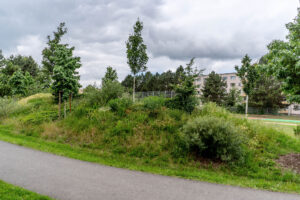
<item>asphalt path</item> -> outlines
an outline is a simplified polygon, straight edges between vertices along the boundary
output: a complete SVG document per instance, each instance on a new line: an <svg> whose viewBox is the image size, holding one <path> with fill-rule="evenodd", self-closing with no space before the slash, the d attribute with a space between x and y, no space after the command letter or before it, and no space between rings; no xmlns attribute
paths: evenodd
<svg viewBox="0 0 300 200"><path fill-rule="evenodd" d="M15 145L0 141L0 179L9 183L23 187L32 191L58 199L65 200L296 200L300 199L300 195L286 194L222 185L157 175L105 166L97 164L67 158Z"/></svg>

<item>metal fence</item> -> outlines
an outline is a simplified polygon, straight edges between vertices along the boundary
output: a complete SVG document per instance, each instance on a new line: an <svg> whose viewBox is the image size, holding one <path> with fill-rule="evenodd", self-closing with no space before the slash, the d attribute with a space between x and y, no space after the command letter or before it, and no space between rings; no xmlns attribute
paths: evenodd
<svg viewBox="0 0 300 200"><path fill-rule="evenodd" d="M175 96L175 92L173 91L148 91L146 92L137 92L136 91L135 96L137 99L141 99L149 96L156 96L168 98L173 98Z"/></svg>

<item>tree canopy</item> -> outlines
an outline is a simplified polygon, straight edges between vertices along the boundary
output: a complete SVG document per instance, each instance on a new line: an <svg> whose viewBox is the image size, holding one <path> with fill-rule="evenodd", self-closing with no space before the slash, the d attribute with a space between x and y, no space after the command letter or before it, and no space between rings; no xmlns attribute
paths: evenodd
<svg viewBox="0 0 300 200"><path fill-rule="evenodd" d="M270 73L282 82L282 88L290 102L300 103L300 9L298 9L298 14L294 20L294 21L287 24L286 27L288 30L287 41L276 40L272 42L267 46L269 51L266 57L268 60L268 69Z"/></svg>

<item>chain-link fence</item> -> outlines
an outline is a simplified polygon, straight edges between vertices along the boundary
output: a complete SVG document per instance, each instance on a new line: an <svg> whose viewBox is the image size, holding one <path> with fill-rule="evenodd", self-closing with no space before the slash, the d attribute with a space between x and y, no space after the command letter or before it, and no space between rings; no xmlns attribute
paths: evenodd
<svg viewBox="0 0 300 200"><path fill-rule="evenodd" d="M175 92L173 91L148 91L146 92L137 92L136 91L135 96L137 99L141 99L149 96L156 96L168 98L173 98L175 96Z"/></svg>

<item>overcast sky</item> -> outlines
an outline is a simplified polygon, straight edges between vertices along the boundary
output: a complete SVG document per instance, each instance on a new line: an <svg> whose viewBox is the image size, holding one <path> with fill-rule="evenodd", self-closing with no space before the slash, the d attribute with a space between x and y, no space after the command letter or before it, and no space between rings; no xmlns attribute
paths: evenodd
<svg viewBox="0 0 300 200"><path fill-rule="evenodd" d="M91 84L95 82L99 83L108 65L117 69L120 81L130 72L127 62L125 42L132 31L132 27L138 17L144 22L143 34L149 57L148 68L151 72L163 72L169 69L174 70L180 65L185 65L191 57L196 57L196 65L209 71L214 70L221 73L234 71L234 66L240 63L241 59L247 52L254 61L266 53L266 45L275 39L285 39L286 31L285 24L295 18L299 4L298 0L172 0L10 0L0 0L0 46L5 56L13 54L31 55L40 63L42 50L46 44L46 37L54 31L60 22L66 22L68 33L63 40L76 48L75 54L81 57L82 65L80 72L82 85Z"/></svg>

